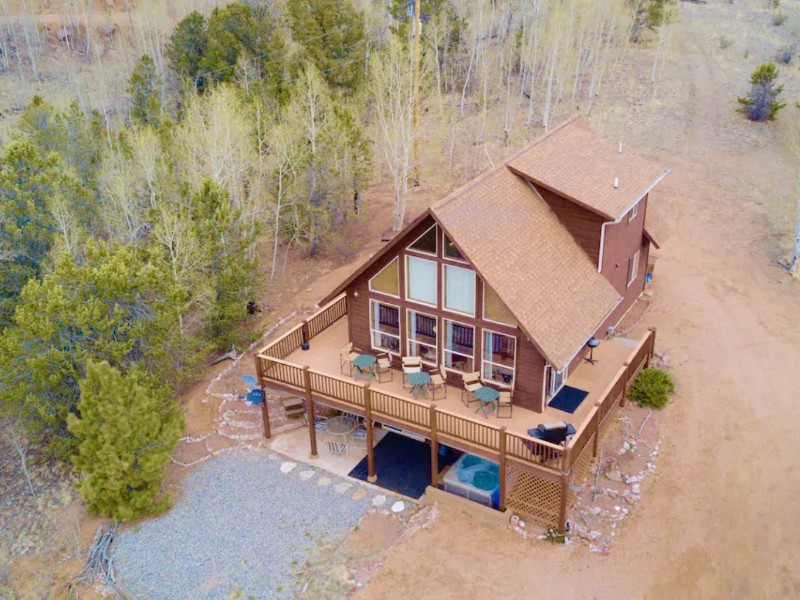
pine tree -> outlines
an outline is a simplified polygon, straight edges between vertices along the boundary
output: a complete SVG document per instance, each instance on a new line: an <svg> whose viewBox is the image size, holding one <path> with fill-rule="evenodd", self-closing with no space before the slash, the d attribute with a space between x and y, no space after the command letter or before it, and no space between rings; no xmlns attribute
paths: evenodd
<svg viewBox="0 0 800 600"><path fill-rule="evenodd" d="M364 19L364 15L355 8L351 0L287 0L287 10L294 40L302 46L304 57L315 65L325 80L332 88L349 94L358 90L364 81L365 73L364 60L368 51Z"/></svg>
<svg viewBox="0 0 800 600"><path fill-rule="evenodd" d="M786 105L776 100L783 89L783 85L776 85L776 80L778 76L778 70L775 64L771 62L767 62L760 65L752 74L750 80L751 88L747 96L738 98L738 102L741 106L740 111L753 121L760 121L773 120L779 110Z"/></svg>
<svg viewBox="0 0 800 600"><path fill-rule="evenodd" d="M170 37L166 51L170 67L179 78L191 81L196 91L203 91L205 81L201 73L200 64L206 51L208 43L208 30L205 18L198 11L194 11L178 23Z"/></svg>
<svg viewBox="0 0 800 600"><path fill-rule="evenodd" d="M161 111L161 104L159 93L161 82L152 59L149 55L143 54L129 78L128 89L131 105L131 118L142 123L156 126L160 123Z"/></svg>
<svg viewBox="0 0 800 600"><path fill-rule="evenodd" d="M92 513L120 520L129 520L163 511L168 507L169 498L161 494L161 483L165 465L182 432L183 418L175 402L156 389L152 380L136 368L124 375L106 362L89 361L86 368L86 375L80 382L80 399L77 406L78 414L68 415L68 429L78 440L77 452L73 457L73 463L82 477L79 486L80 492Z"/></svg>

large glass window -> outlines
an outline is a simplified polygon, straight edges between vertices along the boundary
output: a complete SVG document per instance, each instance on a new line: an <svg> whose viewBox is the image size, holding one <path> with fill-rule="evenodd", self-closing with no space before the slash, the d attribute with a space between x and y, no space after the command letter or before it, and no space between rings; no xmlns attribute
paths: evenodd
<svg viewBox="0 0 800 600"><path fill-rule="evenodd" d="M475 371L474 360L474 328L468 325L464 325L447 319L443 320L445 330L443 354L444 354L444 366L448 369L465 373L469 373Z"/></svg>
<svg viewBox="0 0 800 600"><path fill-rule="evenodd" d="M445 300L444 307L447 309L475 316L475 291L476 279L474 271L450 265L445 265L444 270Z"/></svg>
<svg viewBox="0 0 800 600"><path fill-rule="evenodd" d="M408 249L428 254L436 255L437 239L437 227L434 225L412 243Z"/></svg>
<svg viewBox="0 0 800 600"><path fill-rule="evenodd" d="M494 290L484 283L484 294L483 313L484 319L511 325L516 325L516 321L512 313Z"/></svg>
<svg viewBox="0 0 800 600"><path fill-rule="evenodd" d="M513 386L515 362L516 338L484 329L482 378L489 380L493 380L504 385Z"/></svg>
<svg viewBox="0 0 800 600"><path fill-rule="evenodd" d="M450 238L445 235L444 237L443 250L443 256L452 260L465 261L465 257L461 253L455 245Z"/></svg>
<svg viewBox="0 0 800 600"><path fill-rule="evenodd" d="M400 311L398 307L382 303L371 299L370 322L372 344L373 348L380 349L399 354L400 352L400 326L399 321Z"/></svg>
<svg viewBox="0 0 800 600"><path fill-rule="evenodd" d="M407 299L435 306L437 302L437 266L435 261L408 256L406 264L407 270L407 286L406 293Z"/></svg>
<svg viewBox="0 0 800 600"><path fill-rule="evenodd" d="M565 384L567 376L567 367L558 372L554 368L550 367L549 372L550 373L549 390L548 396L551 399L562 389Z"/></svg>
<svg viewBox="0 0 800 600"><path fill-rule="evenodd" d="M383 293L394 296L399 296L399 261L397 257L369 280L369 288L371 291Z"/></svg>
<svg viewBox="0 0 800 600"><path fill-rule="evenodd" d="M412 310L408 310L408 352L409 356L419 356L426 362L437 365L437 322L435 317Z"/></svg>

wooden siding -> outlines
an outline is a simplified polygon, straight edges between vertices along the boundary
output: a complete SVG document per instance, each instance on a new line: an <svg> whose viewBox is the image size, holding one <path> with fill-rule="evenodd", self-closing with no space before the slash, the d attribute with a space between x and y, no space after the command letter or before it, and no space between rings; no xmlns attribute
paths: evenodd
<svg viewBox="0 0 800 600"><path fill-rule="evenodd" d="M600 216L551 191L540 186L534 186L575 240L587 254L592 262L597 266L599 256L601 229L604 219Z"/></svg>

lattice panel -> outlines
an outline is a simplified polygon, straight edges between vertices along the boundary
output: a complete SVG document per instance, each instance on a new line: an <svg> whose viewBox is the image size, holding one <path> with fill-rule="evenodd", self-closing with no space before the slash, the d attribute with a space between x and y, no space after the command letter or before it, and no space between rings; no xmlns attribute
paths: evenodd
<svg viewBox="0 0 800 600"><path fill-rule="evenodd" d="M617 417L617 413L619 409L619 404L617 401L614 405L605 416L604 420L599 424L599 431L601 440L605 437L611 427L615 422Z"/></svg>
<svg viewBox="0 0 800 600"><path fill-rule="evenodd" d="M593 447L595 434L590 438L573 465L570 482L577 486L582 486L585 480L593 459ZM575 490L569 489L568 504L570 507L574 501L577 494Z"/></svg>
<svg viewBox="0 0 800 600"><path fill-rule="evenodd" d="M536 523L545 527L557 527L561 496L561 487L559 483L546 480L523 468L508 465L507 472L507 490L506 506L513 512L519 515L525 520Z"/></svg>

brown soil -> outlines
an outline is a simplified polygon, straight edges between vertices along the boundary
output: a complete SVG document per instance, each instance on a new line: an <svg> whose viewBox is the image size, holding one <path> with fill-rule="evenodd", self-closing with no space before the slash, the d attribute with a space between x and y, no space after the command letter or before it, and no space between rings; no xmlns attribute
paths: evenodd
<svg viewBox="0 0 800 600"><path fill-rule="evenodd" d="M652 305L642 326L658 326L658 347L668 354L679 389L671 405L658 417L662 441L657 471L637 511L617 529L618 540L607 557L590 553L581 545L562 546L536 540L523 540L512 532L489 527L444 507L437 523L396 545L380 574L358 594L364 598L447 598L548 596L586 598L772 598L800 596L800 538L794 490L800 489L800 472L796 467L796 400L800 382L799 289L776 263L787 243L787 228L777 231L769 225L786 225L774 214L789 213L795 167L781 147L779 124L750 124L735 113L735 95L742 92L749 72L762 60L769 59L779 42L758 2L729 4L720 2L703 5L680 3L680 21L673 26L672 46L655 100L649 80L650 50L633 51L634 72L646 74L631 83L627 101L597 111L592 119L595 126L673 169L654 199L668 210L674 235L659 253ZM727 32L738 44L727 53L719 48L718 35ZM783 71L788 89L797 90L796 69ZM743 60L743 45L754 56ZM772 211L770 201L782 207Z"/></svg>

